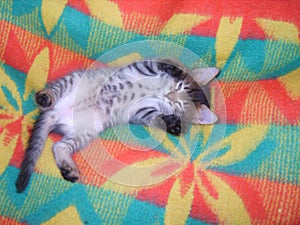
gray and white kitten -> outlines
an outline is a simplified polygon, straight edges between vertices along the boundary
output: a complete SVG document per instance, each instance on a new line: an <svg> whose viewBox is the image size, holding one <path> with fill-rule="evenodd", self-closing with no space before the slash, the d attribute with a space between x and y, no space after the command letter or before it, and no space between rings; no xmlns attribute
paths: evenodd
<svg viewBox="0 0 300 225"><path fill-rule="evenodd" d="M53 82L47 84L46 88L36 93L36 102L40 109L40 114L33 128L21 167L19 176L16 182L17 192L23 192L27 186L37 161L43 149L49 133L58 133L62 135L62 139L53 145L52 150L58 167L64 179L74 182L79 178L79 171L72 158L72 154L82 149L98 137L99 133L112 126L130 123L159 127L174 135L180 135L185 129L186 125L190 123L199 124L211 124L217 122L217 116L209 109L207 100L201 88L213 79L220 71L216 68L197 68L190 71L178 62L170 59L149 59L130 64L121 68L109 68L105 67L75 71Z"/></svg>

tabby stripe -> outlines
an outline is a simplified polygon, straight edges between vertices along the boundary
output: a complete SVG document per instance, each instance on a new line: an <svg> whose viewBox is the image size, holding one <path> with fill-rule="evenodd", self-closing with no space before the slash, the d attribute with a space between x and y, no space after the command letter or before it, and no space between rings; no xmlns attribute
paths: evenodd
<svg viewBox="0 0 300 225"><path fill-rule="evenodd" d="M60 97L62 96L63 90L64 90L63 85L62 83L58 81L59 82L55 82L52 87L55 89L56 93L55 94Z"/></svg>
<svg viewBox="0 0 300 225"><path fill-rule="evenodd" d="M156 110L156 108L152 107L145 107L140 109L136 112L136 116L137 115L147 110Z"/></svg>
<svg viewBox="0 0 300 225"><path fill-rule="evenodd" d="M130 88L134 87L133 86L132 82L128 81L126 81L126 85Z"/></svg>
<svg viewBox="0 0 300 225"><path fill-rule="evenodd" d="M133 100L135 96L135 93L132 93L131 98L131 100Z"/></svg>
<svg viewBox="0 0 300 225"><path fill-rule="evenodd" d="M152 74L153 74L157 73L153 70L153 62L151 61L145 61L143 64L146 69Z"/></svg>
<svg viewBox="0 0 300 225"><path fill-rule="evenodd" d="M154 109L152 110L151 110L146 113L140 118L145 119L148 117L148 116L157 111L158 110Z"/></svg>
<svg viewBox="0 0 300 225"><path fill-rule="evenodd" d="M134 68L136 70L141 74L148 76L148 74L147 74L142 70L139 68L137 63L133 63L132 65Z"/></svg>
<svg viewBox="0 0 300 225"><path fill-rule="evenodd" d="M67 77L63 77L62 82L63 80L64 90L68 90L69 84Z"/></svg>
<svg viewBox="0 0 300 225"><path fill-rule="evenodd" d="M73 76L70 76L70 77L69 81L72 86L73 86L73 81L74 83L73 78L74 80Z"/></svg>
<svg viewBox="0 0 300 225"><path fill-rule="evenodd" d="M54 92L53 93L56 97L58 100L61 96L61 95L59 87L55 85L56 86L52 86L51 88Z"/></svg>

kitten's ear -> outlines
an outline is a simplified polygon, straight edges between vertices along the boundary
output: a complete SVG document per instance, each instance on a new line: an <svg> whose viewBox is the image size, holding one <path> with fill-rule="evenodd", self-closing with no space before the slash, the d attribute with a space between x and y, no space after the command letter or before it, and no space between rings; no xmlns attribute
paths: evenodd
<svg viewBox="0 0 300 225"><path fill-rule="evenodd" d="M215 124L213 123L217 122L218 118L215 113L212 112L206 105L202 104L201 103L201 107L197 110L197 112L192 118L192 123L197 124Z"/></svg>
<svg viewBox="0 0 300 225"><path fill-rule="evenodd" d="M219 69L218 69L214 67L211 67L207 68L196 68L192 70L192 78L201 86L203 86L207 84L215 77L219 74Z"/></svg>

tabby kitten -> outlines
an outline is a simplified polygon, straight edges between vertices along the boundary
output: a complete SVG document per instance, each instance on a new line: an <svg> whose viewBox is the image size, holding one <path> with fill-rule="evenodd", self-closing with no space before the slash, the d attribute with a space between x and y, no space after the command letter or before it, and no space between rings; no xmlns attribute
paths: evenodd
<svg viewBox="0 0 300 225"><path fill-rule="evenodd" d="M21 167L16 186L19 193L24 191L27 186L37 161L43 149L49 133L58 133L62 135L62 139L53 145L52 150L58 167L64 179L74 182L79 178L79 171L72 158L72 154L84 148L93 140L98 137L99 133L112 126L130 123L159 127L174 135L181 135L188 123L203 124L211 124L217 122L217 116L209 109L207 100L201 88L214 78L218 74L219 70L215 68L197 68L190 71L178 62L170 59L150 59L130 64L121 68L97 68L76 71L51 83L47 84L46 88L36 93L36 102L40 109L40 114L33 128Z"/></svg>

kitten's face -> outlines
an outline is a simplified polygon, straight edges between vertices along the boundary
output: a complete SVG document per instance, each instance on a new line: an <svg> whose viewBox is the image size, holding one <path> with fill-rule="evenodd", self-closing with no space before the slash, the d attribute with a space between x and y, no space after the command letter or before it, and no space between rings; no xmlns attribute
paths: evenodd
<svg viewBox="0 0 300 225"><path fill-rule="evenodd" d="M190 89L190 84L189 84L184 80L180 80L178 81L173 83L173 85L170 85L167 92L165 94L165 98L167 102L171 105L174 110L180 114L181 114L189 109L193 104L193 102L188 93L189 87Z"/></svg>
<svg viewBox="0 0 300 225"><path fill-rule="evenodd" d="M173 82L168 81L168 83L163 85L167 88L164 88L164 93L165 101L169 103L175 111L179 114L186 114L205 102L206 102L206 98L201 88L203 86L215 76L218 72L213 76L206 78L207 77L205 73L200 74L195 70L190 71L182 64L179 61L171 59L160 59L161 62L163 62L163 70L164 70L173 77ZM199 81L199 76L203 79Z"/></svg>
<svg viewBox="0 0 300 225"><path fill-rule="evenodd" d="M215 68L207 68L203 69L195 69L191 71L183 70L183 73L180 79L175 80L173 84L169 86L168 90L165 94L165 100L171 105L174 110L176 114L183 116L185 121L186 120L196 124L210 124L215 123L218 119L216 115L206 106L205 102L207 102L206 96L201 87L208 84L219 72L219 70Z"/></svg>

